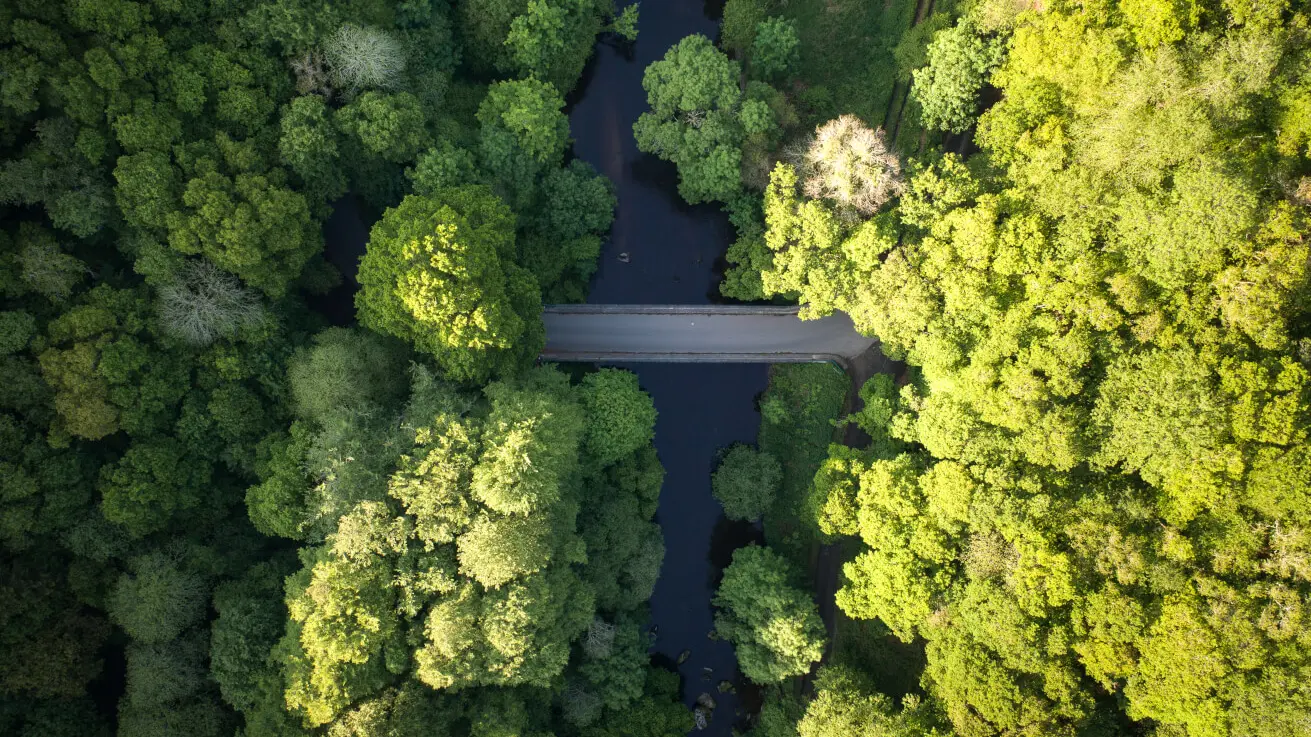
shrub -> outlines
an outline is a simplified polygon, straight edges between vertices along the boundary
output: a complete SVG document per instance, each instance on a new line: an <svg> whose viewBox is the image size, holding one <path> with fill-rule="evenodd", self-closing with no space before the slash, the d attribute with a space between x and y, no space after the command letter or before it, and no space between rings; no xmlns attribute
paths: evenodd
<svg viewBox="0 0 1311 737"><path fill-rule="evenodd" d="M739 444L730 448L721 461L712 479L713 495L723 506L726 514L730 519L752 521L758 520L770 507L781 483L782 469L778 459L769 453L759 451L750 446Z"/></svg>

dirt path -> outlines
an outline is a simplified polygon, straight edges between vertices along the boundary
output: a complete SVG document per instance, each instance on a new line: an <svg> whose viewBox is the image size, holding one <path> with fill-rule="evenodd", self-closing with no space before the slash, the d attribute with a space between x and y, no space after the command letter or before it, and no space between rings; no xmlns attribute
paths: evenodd
<svg viewBox="0 0 1311 737"><path fill-rule="evenodd" d="M833 653L837 636L837 623L836 594L839 587L843 556L842 543L820 545L812 558L811 575L818 609L828 635L828 644L823 658L804 678L802 687L807 694L812 691L814 677L819 667L828 662ZM904 365L887 358L876 344L848 364L848 375L851 382L841 416L847 416L864 408L859 392L867 380L877 373L897 374L904 369ZM855 423L845 425L841 442L848 447L863 448L869 445L871 438Z"/></svg>

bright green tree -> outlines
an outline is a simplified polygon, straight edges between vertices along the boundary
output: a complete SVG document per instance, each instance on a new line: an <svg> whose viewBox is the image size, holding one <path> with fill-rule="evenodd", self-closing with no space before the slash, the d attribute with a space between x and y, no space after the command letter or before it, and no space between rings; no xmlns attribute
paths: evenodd
<svg viewBox="0 0 1311 737"><path fill-rule="evenodd" d="M468 187L444 191L435 197L409 196L374 226L358 277L362 287L356 299L361 321L366 327L410 341L419 350L433 355L445 371L458 380L473 381L510 369L538 353L542 329L533 325L541 309L534 280L512 262L514 236L512 216L503 203L483 187Z"/></svg>
<svg viewBox="0 0 1311 737"><path fill-rule="evenodd" d="M824 626L808 593L797 585L797 573L788 561L767 548L755 546L735 550L732 563L726 570L713 602L720 610L716 617L716 632L733 642L740 668L747 677L758 683L768 684L806 673L823 655L826 638Z"/></svg>

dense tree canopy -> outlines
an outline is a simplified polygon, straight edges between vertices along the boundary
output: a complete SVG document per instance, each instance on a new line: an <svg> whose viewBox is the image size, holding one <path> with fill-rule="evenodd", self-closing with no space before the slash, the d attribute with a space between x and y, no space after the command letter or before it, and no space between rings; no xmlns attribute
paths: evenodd
<svg viewBox="0 0 1311 737"><path fill-rule="evenodd" d="M879 733L900 733L902 721L962 735L1124 733L1246 735L1297 733L1311 709L1300 680L1307 670L1305 532L1308 522L1307 205L1297 186L1308 174L1304 131L1305 12L1291 3L1126 3L1096 6L1057 3L1017 17L988 2L936 34L913 86L926 124L963 132L973 124L983 84L995 85L1001 99L978 118L975 156L928 154L913 160L890 208L860 217L843 216L837 197L805 186L806 174L780 164L764 197L764 227L739 262L760 276L735 275L730 291L799 299L808 317L840 309L910 368L902 387L886 378L867 385L856 421L875 441L866 450L835 448L815 481L810 507L821 534L860 538L859 552L846 563L837 603L851 618L874 619L904 641L925 643L924 703L880 702L869 685L854 687L845 710L864 699ZM839 716L823 688L799 728L814 735Z"/></svg>
<svg viewBox="0 0 1311 737"><path fill-rule="evenodd" d="M485 388L486 405L420 373L402 417L405 431L390 454L393 469L380 493L371 493L342 516L322 546L302 553L304 567L287 584L290 625L275 652L282 662L288 702L312 725L331 722L349 705L408 674L431 689L456 691L478 686L552 686L570 661L571 644L592 622L598 604L589 567L611 568L616 560L589 557L591 518L577 516L586 495L596 493L623 499L626 492L601 478L585 483L589 463L582 462L586 422L582 391L553 369L541 367L515 380L495 383ZM640 696L645 654L635 660L627 655L627 672L637 667L636 687L602 700L615 709ZM627 507L627 526L641 526L650 514L639 507ZM592 676L611 690L617 687L610 676Z"/></svg>
<svg viewBox="0 0 1311 737"><path fill-rule="evenodd" d="M24 737L109 736L277 737L565 731L565 681L597 683L596 737L622 734L634 718L652 735L683 734L690 716L648 661L640 624L664 551L653 515L662 472L650 444L654 411L631 377L608 375L586 390L550 368L524 373L541 340L540 299L582 301L616 202L611 184L582 162L564 163L569 134L562 106L613 8L601 2L508 2L490 70L469 53L485 40L464 23L467 7L497 3L264 0L142 3L131 0L17 1L0 12L0 497L0 733ZM368 223L387 211L360 273L363 327L327 327L342 278L323 256L325 222L344 195ZM577 642L595 618L625 626L612 657L588 661ZM615 31L635 35L635 11L615 20Z"/></svg>

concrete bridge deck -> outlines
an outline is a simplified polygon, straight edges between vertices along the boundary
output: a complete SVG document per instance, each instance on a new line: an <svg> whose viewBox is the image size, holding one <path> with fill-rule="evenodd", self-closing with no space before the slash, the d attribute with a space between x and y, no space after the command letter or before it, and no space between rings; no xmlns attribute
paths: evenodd
<svg viewBox="0 0 1311 737"><path fill-rule="evenodd" d="M666 362L743 362L758 363L835 361L845 368L878 344L876 340L857 333L848 315L837 313L817 320L803 321L797 317L798 307L727 305L585 305L547 305L543 315L547 343L541 355L543 359L561 361Z"/></svg>

